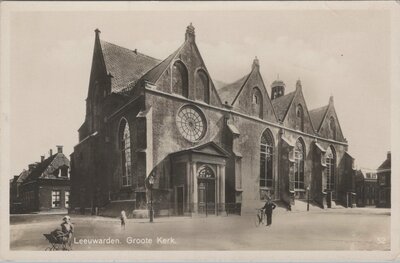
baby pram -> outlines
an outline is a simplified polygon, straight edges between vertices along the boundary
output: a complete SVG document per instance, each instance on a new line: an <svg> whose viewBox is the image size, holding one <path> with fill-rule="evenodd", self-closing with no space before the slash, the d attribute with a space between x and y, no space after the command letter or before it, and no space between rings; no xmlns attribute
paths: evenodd
<svg viewBox="0 0 400 263"><path fill-rule="evenodd" d="M46 251L63 250L71 250L71 245L70 241L71 235L70 233L63 233L61 230L57 229L48 234L43 234L50 244L52 246L50 246L45 249Z"/></svg>

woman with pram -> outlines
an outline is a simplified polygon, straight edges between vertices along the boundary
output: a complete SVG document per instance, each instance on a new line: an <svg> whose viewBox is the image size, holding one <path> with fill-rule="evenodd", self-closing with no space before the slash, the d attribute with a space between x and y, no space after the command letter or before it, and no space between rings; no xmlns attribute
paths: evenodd
<svg viewBox="0 0 400 263"><path fill-rule="evenodd" d="M64 216L62 220L64 221L61 224L61 230L59 229L54 230L51 234L56 238L58 242L56 243L62 244L63 251L64 250L71 250L72 240L72 236L74 231L74 227L69 216Z"/></svg>

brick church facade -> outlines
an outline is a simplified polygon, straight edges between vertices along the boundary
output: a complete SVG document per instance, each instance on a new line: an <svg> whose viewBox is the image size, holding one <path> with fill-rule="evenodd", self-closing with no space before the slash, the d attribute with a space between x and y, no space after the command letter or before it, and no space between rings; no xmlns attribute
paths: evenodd
<svg viewBox="0 0 400 263"><path fill-rule="evenodd" d="M152 194L157 214L169 214L218 213L230 207L241 207L242 211L261 207L261 202L268 196L283 203L294 205L309 194L311 200L323 207L329 207L335 204L345 205L353 189L354 160L347 152L348 146L337 117L332 96L326 106L309 111L302 93L302 84L298 80L294 90L287 94L284 82L279 80L272 82L270 94L260 73L258 58L254 59L248 74L233 83L225 85L212 79L196 45L194 27L188 25L183 44L166 59L161 61L140 53L100 40L100 31L96 30L93 56L88 95L86 101L86 119L79 129L79 141L71 156L71 206L76 212L94 211L96 207L106 214L119 213L123 208L127 211L146 209L149 198L147 179L150 175L155 177Z"/></svg>

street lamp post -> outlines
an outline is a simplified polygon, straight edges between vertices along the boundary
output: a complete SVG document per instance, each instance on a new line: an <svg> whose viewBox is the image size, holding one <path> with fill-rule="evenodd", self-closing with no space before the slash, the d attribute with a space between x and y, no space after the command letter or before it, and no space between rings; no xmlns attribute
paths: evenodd
<svg viewBox="0 0 400 263"><path fill-rule="evenodd" d="M154 176L152 175L151 174L149 178L150 194L150 212L149 210L150 223L152 223L154 218L153 201L153 190L154 180Z"/></svg>
<svg viewBox="0 0 400 263"><path fill-rule="evenodd" d="M310 188L308 185L307 190L307 211L309 211L309 200L310 202L309 198L310 192Z"/></svg>

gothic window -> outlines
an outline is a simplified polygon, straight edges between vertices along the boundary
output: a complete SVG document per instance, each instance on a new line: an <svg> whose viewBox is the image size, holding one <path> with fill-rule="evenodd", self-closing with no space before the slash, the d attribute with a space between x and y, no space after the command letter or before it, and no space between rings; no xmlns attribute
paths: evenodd
<svg viewBox="0 0 400 263"><path fill-rule="evenodd" d="M296 129L303 131L304 131L304 114L303 107L299 104L296 108Z"/></svg>
<svg viewBox="0 0 400 263"><path fill-rule="evenodd" d="M201 100L207 103L209 103L209 79L206 73L202 70L198 71L197 75L196 92L196 98L197 100Z"/></svg>
<svg viewBox="0 0 400 263"><path fill-rule="evenodd" d="M273 185L273 140L269 130L266 130L262 135L261 139L260 148L260 187L272 187Z"/></svg>
<svg viewBox="0 0 400 263"><path fill-rule="evenodd" d="M172 82L171 80L172 87L172 91L173 93L181 95L185 97L188 97L188 75L187 70L185 66L182 62L178 61L177 61L173 64L172 73Z"/></svg>
<svg viewBox="0 0 400 263"><path fill-rule="evenodd" d="M183 137L188 140L192 142L198 141L204 137L206 130L206 120L204 116L201 111L194 107L186 105L180 109L177 115L176 121L178 129Z"/></svg>
<svg viewBox="0 0 400 263"><path fill-rule="evenodd" d="M198 174L198 178L205 179L215 179L215 175L213 171L210 167L206 166L203 166L199 169Z"/></svg>
<svg viewBox="0 0 400 263"><path fill-rule="evenodd" d="M335 140L336 140L336 123L334 117L330 117L329 124L329 126L331 134L331 138Z"/></svg>
<svg viewBox="0 0 400 263"><path fill-rule="evenodd" d="M124 118L121 122L120 129L120 148L121 152L122 174L122 186L130 186L131 184L131 175L132 171L131 162L131 147L130 132L128 123Z"/></svg>
<svg viewBox="0 0 400 263"><path fill-rule="evenodd" d="M261 120L263 117L263 103L261 91L256 87L252 89L252 112L253 116L256 116L260 118Z"/></svg>
<svg viewBox="0 0 400 263"><path fill-rule="evenodd" d="M294 172L295 176L294 181L294 185L295 189L304 189L304 164L305 154L304 145L301 139L297 139L295 147L294 150L294 161L295 159L294 168Z"/></svg>
<svg viewBox="0 0 400 263"><path fill-rule="evenodd" d="M334 150L331 145L331 147L328 148L325 154L326 170L326 181L325 190L329 191L333 191L335 188L335 171L336 161L335 157Z"/></svg>

